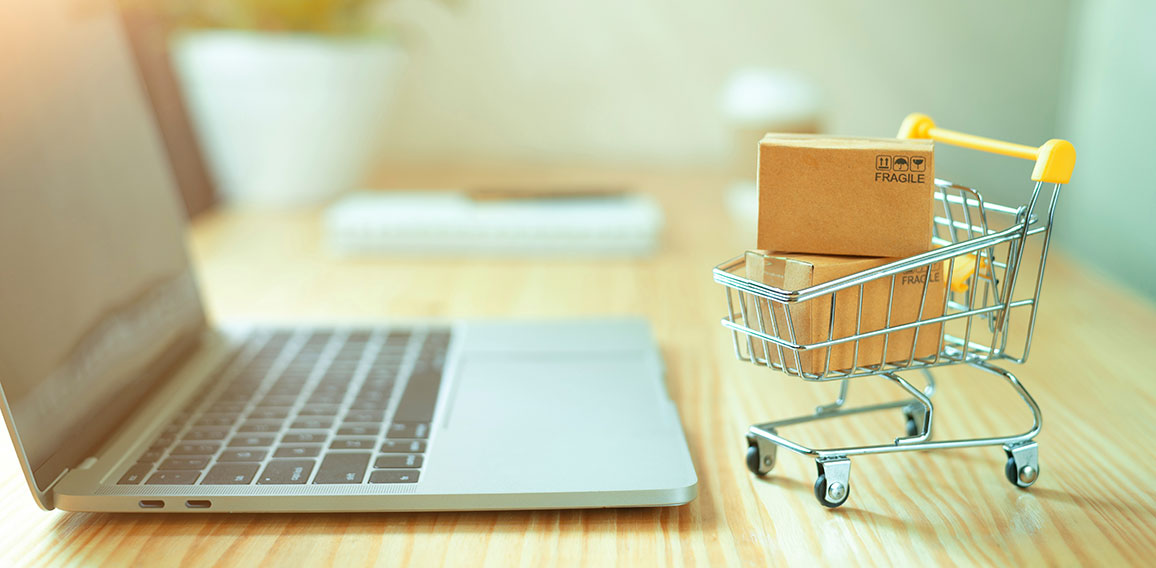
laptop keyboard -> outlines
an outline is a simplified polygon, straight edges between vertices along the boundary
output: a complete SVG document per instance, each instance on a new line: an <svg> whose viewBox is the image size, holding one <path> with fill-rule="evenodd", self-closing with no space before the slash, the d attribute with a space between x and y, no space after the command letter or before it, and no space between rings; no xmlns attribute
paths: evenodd
<svg viewBox="0 0 1156 568"><path fill-rule="evenodd" d="M282 485L305 484L417 483L420 478L450 337L448 329L314 330L257 332L229 363L223 365L209 391L180 412L117 484L124 485Z"/></svg>

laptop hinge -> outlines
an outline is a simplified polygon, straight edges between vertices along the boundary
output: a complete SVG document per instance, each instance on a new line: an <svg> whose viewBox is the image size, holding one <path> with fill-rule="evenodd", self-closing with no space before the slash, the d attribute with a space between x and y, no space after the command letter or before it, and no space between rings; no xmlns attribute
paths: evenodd
<svg viewBox="0 0 1156 568"><path fill-rule="evenodd" d="M66 467L62 469L58 476L49 483L43 490L39 490L42 506L48 509L54 508L54 502L55 498L54 491L55 486L63 479L67 476L71 469ZM31 485L35 486L35 483L30 481Z"/></svg>

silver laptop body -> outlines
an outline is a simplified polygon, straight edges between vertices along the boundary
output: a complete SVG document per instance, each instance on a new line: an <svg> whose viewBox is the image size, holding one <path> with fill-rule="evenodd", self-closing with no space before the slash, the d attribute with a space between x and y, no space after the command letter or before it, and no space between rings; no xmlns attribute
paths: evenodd
<svg viewBox="0 0 1156 568"><path fill-rule="evenodd" d="M290 326L207 325L183 243L183 223L168 165L115 14L92 3L2 0L0 20L0 343L0 406L32 492L41 507L81 511L210 512L453 510L681 505L695 498L698 483L676 409L665 392L661 358L645 322L635 319L527 323L436 321Z"/></svg>

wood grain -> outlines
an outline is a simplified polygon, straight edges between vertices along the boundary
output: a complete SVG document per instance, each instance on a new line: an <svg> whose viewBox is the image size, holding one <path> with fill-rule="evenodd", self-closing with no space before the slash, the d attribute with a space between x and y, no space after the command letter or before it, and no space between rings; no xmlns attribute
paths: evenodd
<svg viewBox="0 0 1156 568"><path fill-rule="evenodd" d="M815 468L811 461L782 451L776 471L761 480L745 470L743 432L750 423L802 413L834 397L836 386L808 384L737 361L718 320L724 311L722 291L711 280L710 267L748 246L752 229L725 216L720 177L706 175L596 174L575 171L396 170L381 176L383 186L427 187L510 182L628 183L660 195L669 213L662 254L644 261L421 259L336 260L323 253L317 211L269 213L224 212L207 215L193 227L193 248L211 313L217 317L267 319L456 316L553 316L642 313L652 321L668 363L670 392L678 403L700 478L700 497L685 507L659 509L477 513L154 516L41 512L32 503L10 447L0 451L0 503L6 512L0 534L0 564L439 565L761 565L822 560L855 564L1146 564L1156 555L1156 460L1150 444L1156 437L1156 380L1152 362L1156 309L1057 253L1049 267L1032 359L1016 371L1044 409L1040 481L1029 491L1015 490L1003 477L1004 454L998 447L853 459L851 500L840 510L823 510L812 496ZM1007 386L987 374L955 367L938 373L936 436L949 437L1006 433L1027 428L1031 419ZM824 427L793 431L804 443L889 440L902 431L902 416L897 412L852 418ZM883 400L900 394L868 377L852 384L852 402Z"/></svg>

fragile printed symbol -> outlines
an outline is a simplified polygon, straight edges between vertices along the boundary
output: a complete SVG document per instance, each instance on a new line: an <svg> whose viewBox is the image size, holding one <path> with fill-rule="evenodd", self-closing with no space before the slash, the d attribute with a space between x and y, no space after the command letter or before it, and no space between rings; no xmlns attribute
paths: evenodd
<svg viewBox="0 0 1156 568"><path fill-rule="evenodd" d="M908 171L909 167L909 163L907 158L903 156L895 156L892 161L892 171Z"/></svg>
<svg viewBox="0 0 1156 568"><path fill-rule="evenodd" d="M889 170L891 167L891 155L877 155L876 160L876 166L877 170Z"/></svg>
<svg viewBox="0 0 1156 568"><path fill-rule="evenodd" d="M921 156L912 156L910 159L910 170L914 172L921 172L925 171L926 162L926 158Z"/></svg>

